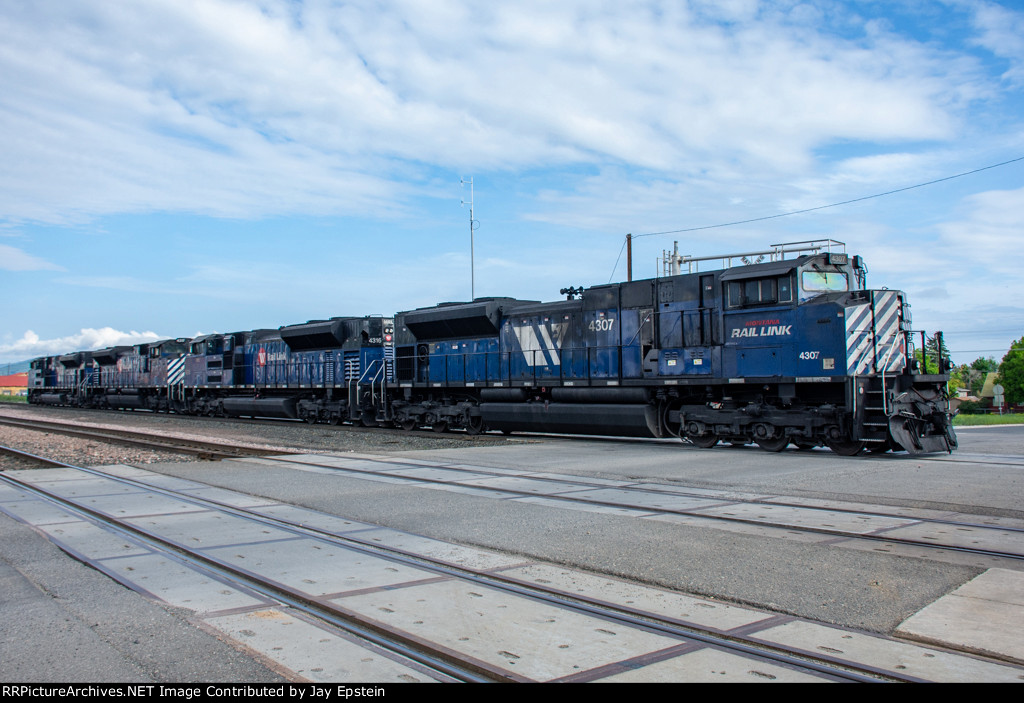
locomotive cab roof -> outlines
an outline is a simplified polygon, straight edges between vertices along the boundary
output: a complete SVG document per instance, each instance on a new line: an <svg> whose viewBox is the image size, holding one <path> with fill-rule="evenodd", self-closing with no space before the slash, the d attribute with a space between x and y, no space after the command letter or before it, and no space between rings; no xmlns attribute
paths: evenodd
<svg viewBox="0 0 1024 703"><path fill-rule="evenodd" d="M794 259L741 266L727 269L722 272L718 278L722 281L726 281L768 276L784 275L791 272L816 257L812 256L804 256Z"/></svg>

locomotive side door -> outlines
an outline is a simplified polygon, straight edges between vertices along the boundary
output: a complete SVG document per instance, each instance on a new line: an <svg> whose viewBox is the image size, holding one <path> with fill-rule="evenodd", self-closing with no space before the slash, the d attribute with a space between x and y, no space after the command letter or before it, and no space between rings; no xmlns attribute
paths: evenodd
<svg viewBox="0 0 1024 703"><path fill-rule="evenodd" d="M717 314L719 308L717 290L714 279L714 275L705 275L700 277L700 295L699 299L700 319L700 345L705 346L713 346L721 344L719 318Z"/></svg>
<svg viewBox="0 0 1024 703"><path fill-rule="evenodd" d="M618 379L620 375L620 326L616 309L586 311L584 315L584 329L588 342L588 364L591 378L608 379Z"/></svg>

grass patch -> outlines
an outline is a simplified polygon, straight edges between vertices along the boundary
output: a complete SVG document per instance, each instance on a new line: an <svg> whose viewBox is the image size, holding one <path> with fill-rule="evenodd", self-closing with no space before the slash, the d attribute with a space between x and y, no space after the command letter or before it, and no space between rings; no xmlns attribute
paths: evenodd
<svg viewBox="0 0 1024 703"><path fill-rule="evenodd" d="M995 414L973 415L958 415L953 418L953 426L973 426L994 425L1017 424L1024 424L1024 414L1007 414L1001 415Z"/></svg>
<svg viewBox="0 0 1024 703"><path fill-rule="evenodd" d="M0 395L0 402L15 403L27 403L27 397L23 396L18 396Z"/></svg>

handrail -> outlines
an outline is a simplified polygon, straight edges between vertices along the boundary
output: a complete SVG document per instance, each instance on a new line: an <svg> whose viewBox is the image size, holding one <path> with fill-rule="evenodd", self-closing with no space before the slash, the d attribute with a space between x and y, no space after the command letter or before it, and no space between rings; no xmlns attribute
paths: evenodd
<svg viewBox="0 0 1024 703"><path fill-rule="evenodd" d="M797 254L805 252L812 254L817 254L823 252L831 253L834 247L844 254L846 249L846 243L831 239L820 239L771 244L772 248L768 250L722 254L696 257L689 255L674 255L680 268L683 264L687 265L689 273L699 273L699 262L706 261L721 261L724 268L732 268L734 259L739 259L743 264L758 263L766 257L772 262L785 260L787 254ZM760 258L752 261L753 257Z"/></svg>
<svg viewBox="0 0 1024 703"><path fill-rule="evenodd" d="M379 363L379 368L377 372L371 380L371 400L374 406L377 407L377 393L374 389L379 379L380 387L379 393L382 406L386 400L385 386L386 382L386 360L382 358L372 363Z"/></svg>
<svg viewBox="0 0 1024 703"><path fill-rule="evenodd" d="M386 399L385 387L386 385L386 367L385 358L371 360L370 362L357 380L351 386L356 387L367 384L367 377L372 373L373 375L369 377L369 382L371 397L371 404L376 408L378 404L378 394L382 402ZM350 386L350 406L353 406L353 400Z"/></svg>
<svg viewBox="0 0 1024 703"><path fill-rule="evenodd" d="M887 398L887 389L886 372L890 358L897 342L905 333L899 330L893 337L893 342L890 344L888 352L882 366L882 388L883 412L889 417Z"/></svg>

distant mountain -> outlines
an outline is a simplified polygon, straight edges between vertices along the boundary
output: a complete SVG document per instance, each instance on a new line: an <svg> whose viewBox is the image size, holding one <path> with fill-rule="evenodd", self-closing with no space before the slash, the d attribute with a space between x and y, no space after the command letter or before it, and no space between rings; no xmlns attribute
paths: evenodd
<svg viewBox="0 0 1024 703"><path fill-rule="evenodd" d="M10 375L28 371L30 367L30 360L26 360L20 362L0 363L0 375Z"/></svg>

